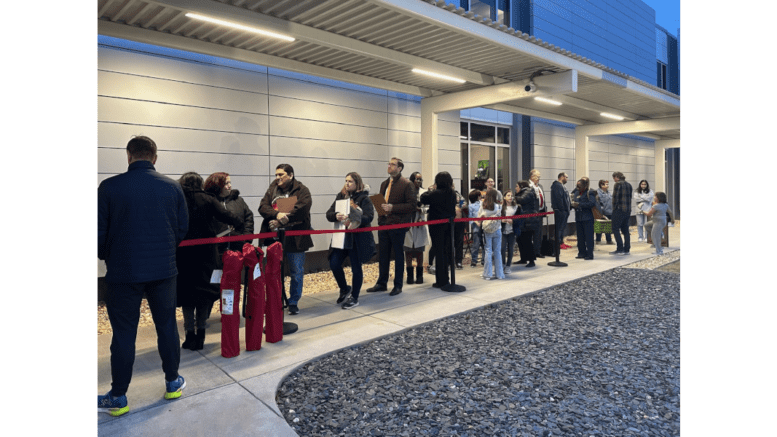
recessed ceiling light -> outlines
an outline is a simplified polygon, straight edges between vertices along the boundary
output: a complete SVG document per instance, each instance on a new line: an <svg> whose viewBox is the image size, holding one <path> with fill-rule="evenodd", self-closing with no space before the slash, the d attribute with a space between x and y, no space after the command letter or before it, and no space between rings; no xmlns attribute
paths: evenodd
<svg viewBox="0 0 777 437"><path fill-rule="evenodd" d="M540 97L535 97L535 100L546 103L558 106L562 105L562 102L559 102L551 99Z"/></svg>
<svg viewBox="0 0 777 437"><path fill-rule="evenodd" d="M412 72L425 75L436 78L441 79L447 80L463 84L466 80L445 75L427 71L415 68L413 67Z"/></svg>
<svg viewBox="0 0 777 437"><path fill-rule="evenodd" d="M624 117L619 116L612 114L606 113L602 112L604 113L600 113L601 116L612 119L621 121L624 120Z"/></svg>
<svg viewBox="0 0 777 437"><path fill-rule="evenodd" d="M289 36L276 33L242 25L193 13L188 13L184 15L190 18L204 21L241 30L279 39L291 42L295 41L295 38Z"/></svg>

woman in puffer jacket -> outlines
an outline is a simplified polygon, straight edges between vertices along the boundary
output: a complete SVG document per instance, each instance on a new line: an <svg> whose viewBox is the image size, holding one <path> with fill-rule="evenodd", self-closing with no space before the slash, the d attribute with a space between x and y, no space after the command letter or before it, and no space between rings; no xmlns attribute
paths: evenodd
<svg viewBox="0 0 777 437"><path fill-rule="evenodd" d="M218 235L223 236L230 236L249 235L254 233L254 216L252 211L236 189L232 189L230 175L223 172L217 172L210 175L206 180L204 186L204 191L215 195L217 200L229 211L242 219L243 225L243 231L238 231L223 222L213 221L214 232ZM217 243L218 255L218 269L223 268L223 255L226 250L242 251L242 248L245 243L249 243L253 244L253 240L246 240L226 243Z"/></svg>

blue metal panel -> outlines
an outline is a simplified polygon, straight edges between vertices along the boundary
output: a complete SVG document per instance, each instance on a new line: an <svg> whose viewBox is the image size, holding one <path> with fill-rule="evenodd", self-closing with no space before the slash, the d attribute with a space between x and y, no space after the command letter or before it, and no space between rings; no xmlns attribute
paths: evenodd
<svg viewBox="0 0 777 437"><path fill-rule="evenodd" d="M541 40L568 50L573 51L573 45L571 35L572 34L568 32L569 40L568 40L556 35L563 33L564 31L548 23L539 23L540 20L535 20L535 32L534 36L541 39Z"/></svg>
<svg viewBox="0 0 777 437"><path fill-rule="evenodd" d="M542 19L535 17L534 23L535 29L535 36L551 43L572 51L573 35L569 30L563 29Z"/></svg>
<svg viewBox="0 0 777 437"><path fill-rule="evenodd" d="M557 14L555 10L550 10L544 7L535 4L534 10L535 14L534 16L536 20L541 19L558 27L569 31L572 27L572 20L571 22L572 15L567 10L567 13L562 15ZM535 26L537 26L537 24L535 20Z"/></svg>
<svg viewBox="0 0 777 437"><path fill-rule="evenodd" d="M568 20L572 19L571 11L572 7L571 3L567 0L534 0L535 16L540 15L539 9L543 9L553 14Z"/></svg>
<svg viewBox="0 0 777 437"><path fill-rule="evenodd" d="M573 12L573 25L590 26L602 29L606 28L607 22L605 18L605 14L601 11L595 8L591 8L595 10L584 10L580 9Z"/></svg>

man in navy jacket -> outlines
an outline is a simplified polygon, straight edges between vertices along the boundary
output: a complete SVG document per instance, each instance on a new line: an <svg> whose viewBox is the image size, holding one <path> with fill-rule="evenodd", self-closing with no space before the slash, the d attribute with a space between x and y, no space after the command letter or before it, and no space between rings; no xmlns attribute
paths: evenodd
<svg viewBox="0 0 777 437"><path fill-rule="evenodd" d="M113 332L111 350L112 389L108 394L98 397L98 411L117 416L128 412L126 394L131 378L135 355L135 343L139 321L139 309L145 293L155 323L158 339L158 348L166 381L165 399L179 398L186 382L178 373L180 349L176 318L176 248L188 231L188 212L183 192L179 183L155 171L154 165L157 159L157 146L149 137L140 136L131 138L127 146L128 172L103 180L98 189L98 258L105 261L107 270L105 278L107 286L106 307Z"/></svg>
<svg viewBox="0 0 777 437"><path fill-rule="evenodd" d="M563 244L563 238L570 212L571 206L570 196L565 186L568 181L568 175L563 172L558 175L558 179L551 184L551 205L554 211L555 225L555 230L557 246ZM556 247L554 251L559 249Z"/></svg>

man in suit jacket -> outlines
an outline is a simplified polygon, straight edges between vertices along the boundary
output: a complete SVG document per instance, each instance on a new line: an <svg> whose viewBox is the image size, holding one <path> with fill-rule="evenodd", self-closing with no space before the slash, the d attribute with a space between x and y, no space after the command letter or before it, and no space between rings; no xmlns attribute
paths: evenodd
<svg viewBox="0 0 777 437"><path fill-rule="evenodd" d="M563 243L563 238L571 208L570 196L565 186L568 181L568 177L565 172L559 173L557 181L554 181L551 187L551 205L554 211L555 223L555 237L558 246Z"/></svg>
<svg viewBox="0 0 777 437"><path fill-rule="evenodd" d="M530 178L529 185L535 192L536 197L539 201L539 208L538 212L547 212L547 206L545 200L544 191L543 187L539 183L541 174L539 170L533 168L530 173ZM533 238L533 245L536 258L545 258L541 253L542 234L541 229L535 231Z"/></svg>
<svg viewBox="0 0 777 437"><path fill-rule="evenodd" d="M189 219L186 201L181 184L155 171L154 165L157 159L157 146L149 137L139 136L131 139L127 145L128 171L104 180L98 187L98 258L105 261L107 270L105 280L107 287L106 307L112 328L111 353L112 388L106 395L98 396L98 412L106 412L113 416L125 414L129 410L126 395L132 375L140 307L145 293L156 328L158 339L157 345L166 381L165 399L179 398L186 382L179 374L180 348L176 316L176 281L178 273L176 265L176 248L188 231Z"/></svg>
<svg viewBox="0 0 777 437"><path fill-rule="evenodd" d="M379 215L378 222L379 226L407 223L411 222L416 209L417 198L412 183L400 173L404 168L403 160L392 157L388 164L387 172L390 176L381 184L380 191L387 203L382 204L381 209L387 214ZM389 275L390 259L390 254L393 249L395 261L394 287L389 295L394 296L402 292L404 269L404 255L403 248L404 238L408 228L378 231L379 249L379 276L375 286L367 289L366 292L374 292L387 291L387 284Z"/></svg>

